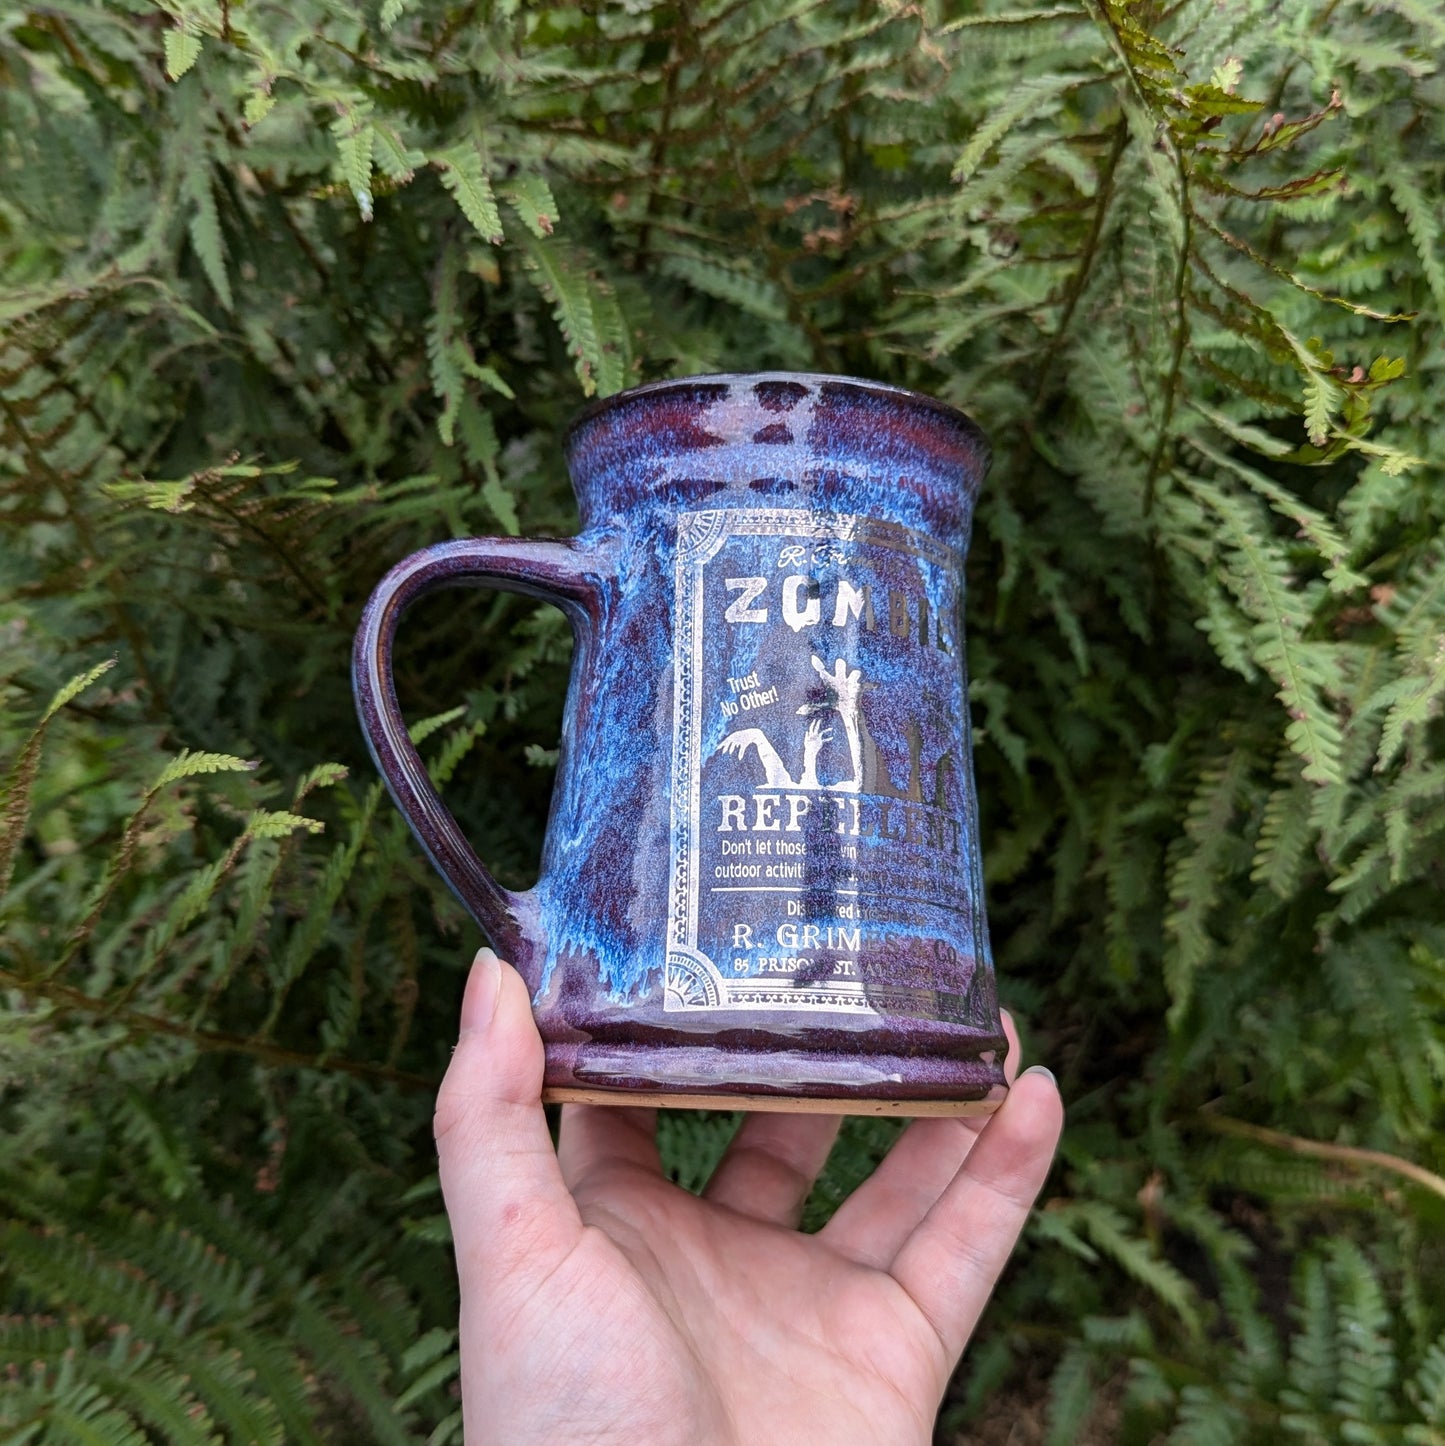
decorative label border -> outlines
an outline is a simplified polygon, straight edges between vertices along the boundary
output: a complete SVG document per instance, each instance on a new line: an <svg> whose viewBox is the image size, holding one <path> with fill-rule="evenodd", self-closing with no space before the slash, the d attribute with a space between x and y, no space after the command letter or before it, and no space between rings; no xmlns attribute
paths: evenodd
<svg viewBox="0 0 1445 1446"><path fill-rule="evenodd" d="M704 568L732 536L753 536L863 543L913 555L944 569L957 568L958 558L950 548L902 524L845 514L829 514L797 509L722 509L680 513L678 517L674 609L674 703L672 769L672 862L664 1001L666 1011L733 1009L766 1010L825 1010L856 1014L890 1013L931 1019L940 1004L938 990L843 979L822 981L799 988L781 987L775 980L729 979L697 945L700 879L701 759L702 708L697 684L704 675Z"/></svg>

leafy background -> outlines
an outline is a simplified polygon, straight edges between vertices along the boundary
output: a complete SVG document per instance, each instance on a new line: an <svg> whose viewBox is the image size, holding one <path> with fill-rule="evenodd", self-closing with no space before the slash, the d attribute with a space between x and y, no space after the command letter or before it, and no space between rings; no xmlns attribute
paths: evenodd
<svg viewBox="0 0 1445 1446"><path fill-rule="evenodd" d="M1445 1159L1439 1130L1445 1066L1445 509L1433 456L1445 313L1441 11L1429 0L1088 0L1045 6L773 0L590 4L57 0L0 15L1 768L0 1037L0 1428L9 1442L457 1441L453 1286L428 1131L474 931L422 862L362 754L346 687L349 636L369 588L394 559L450 534L567 534L575 523L558 437L582 399L659 376L773 366L853 373L915 387L966 407L997 443L969 562L969 649L992 920L1003 990L1070 1101L1069 1126L1051 1186L940 1417L940 1441L1445 1442ZM399 686L448 801L515 886L535 870L570 646L560 614L485 593L414 615ZM890 1125L851 1125L809 1207L815 1224L889 1143ZM733 1122L680 1113L663 1124L671 1167L696 1184Z"/></svg>

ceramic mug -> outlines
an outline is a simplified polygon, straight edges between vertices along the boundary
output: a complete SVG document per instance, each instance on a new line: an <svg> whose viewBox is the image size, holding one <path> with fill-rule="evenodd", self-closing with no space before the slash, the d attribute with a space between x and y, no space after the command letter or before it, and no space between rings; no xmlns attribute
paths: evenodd
<svg viewBox="0 0 1445 1446"><path fill-rule="evenodd" d="M566 447L583 529L572 539L477 538L441 543L400 562L370 598L355 642L353 687L375 763L425 851L498 950L525 977L546 1049L547 1099L903 1114L987 1112L1004 1096L1004 1048L984 911L961 621L963 554L990 447L980 429L954 408L894 387L830 376L769 373L699 377L641 386L592 405L572 423ZM396 627L407 607L425 592L479 584L554 602L572 622L575 652L539 883L520 893L498 885L439 798L407 733L390 670Z"/></svg>

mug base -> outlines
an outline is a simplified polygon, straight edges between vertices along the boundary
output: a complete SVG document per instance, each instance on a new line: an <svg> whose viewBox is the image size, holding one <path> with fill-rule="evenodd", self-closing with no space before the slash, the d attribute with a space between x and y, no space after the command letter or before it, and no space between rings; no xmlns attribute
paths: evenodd
<svg viewBox="0 0 1445 1446"><path fill-rule="evenodd" d="M1002 1061L1006 1043L1001 1033L996 1040L981 1035L974 1051L958 1056L723 1046L717 1044L637 1042L625 1044L547 1040L542 1099L623 1106L898 1116L989 1114L1001 1104L1008 1090Z"/></svg>
<svg viewBox="0 0 1445 1446"><path fill-rule="evenodd" d="M996 1097L968 1100L940 1100L707 1093L684 1093L557 1086L543 1089L543 1103L600 1105L618 1107L707 1109L725 1111L833 1114L862 1116L935 1117L985 1116L996 1111L1004 1098L1001 1090Z"/></svg>

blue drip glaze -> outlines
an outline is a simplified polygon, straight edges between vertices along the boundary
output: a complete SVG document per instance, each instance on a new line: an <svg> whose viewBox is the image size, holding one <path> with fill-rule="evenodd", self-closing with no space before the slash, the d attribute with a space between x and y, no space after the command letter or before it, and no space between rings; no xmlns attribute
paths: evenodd
<svg viewBox="0 0 1445 1446"><path fill-rule="evenodd" d="M988 443L961 413L896 389L846 379L772 374L653 384L593 406L571 428L567 446L585 529L567 544L478 539L431 549L401 565L377 590L357 638L357 702L378 765L436 866L532 986L553 1084L756 1093L806 1089L847 1098L847 1060L856 1061L857 1089L901 1098L997 1096L1003 1050L984 915L961 637L962 563ZM390 644L399 612L427 587L471 579L552 597L567 609L578 642L540 884L522 895L499 890L430 789L403 736L390 682Z"/></svg>

